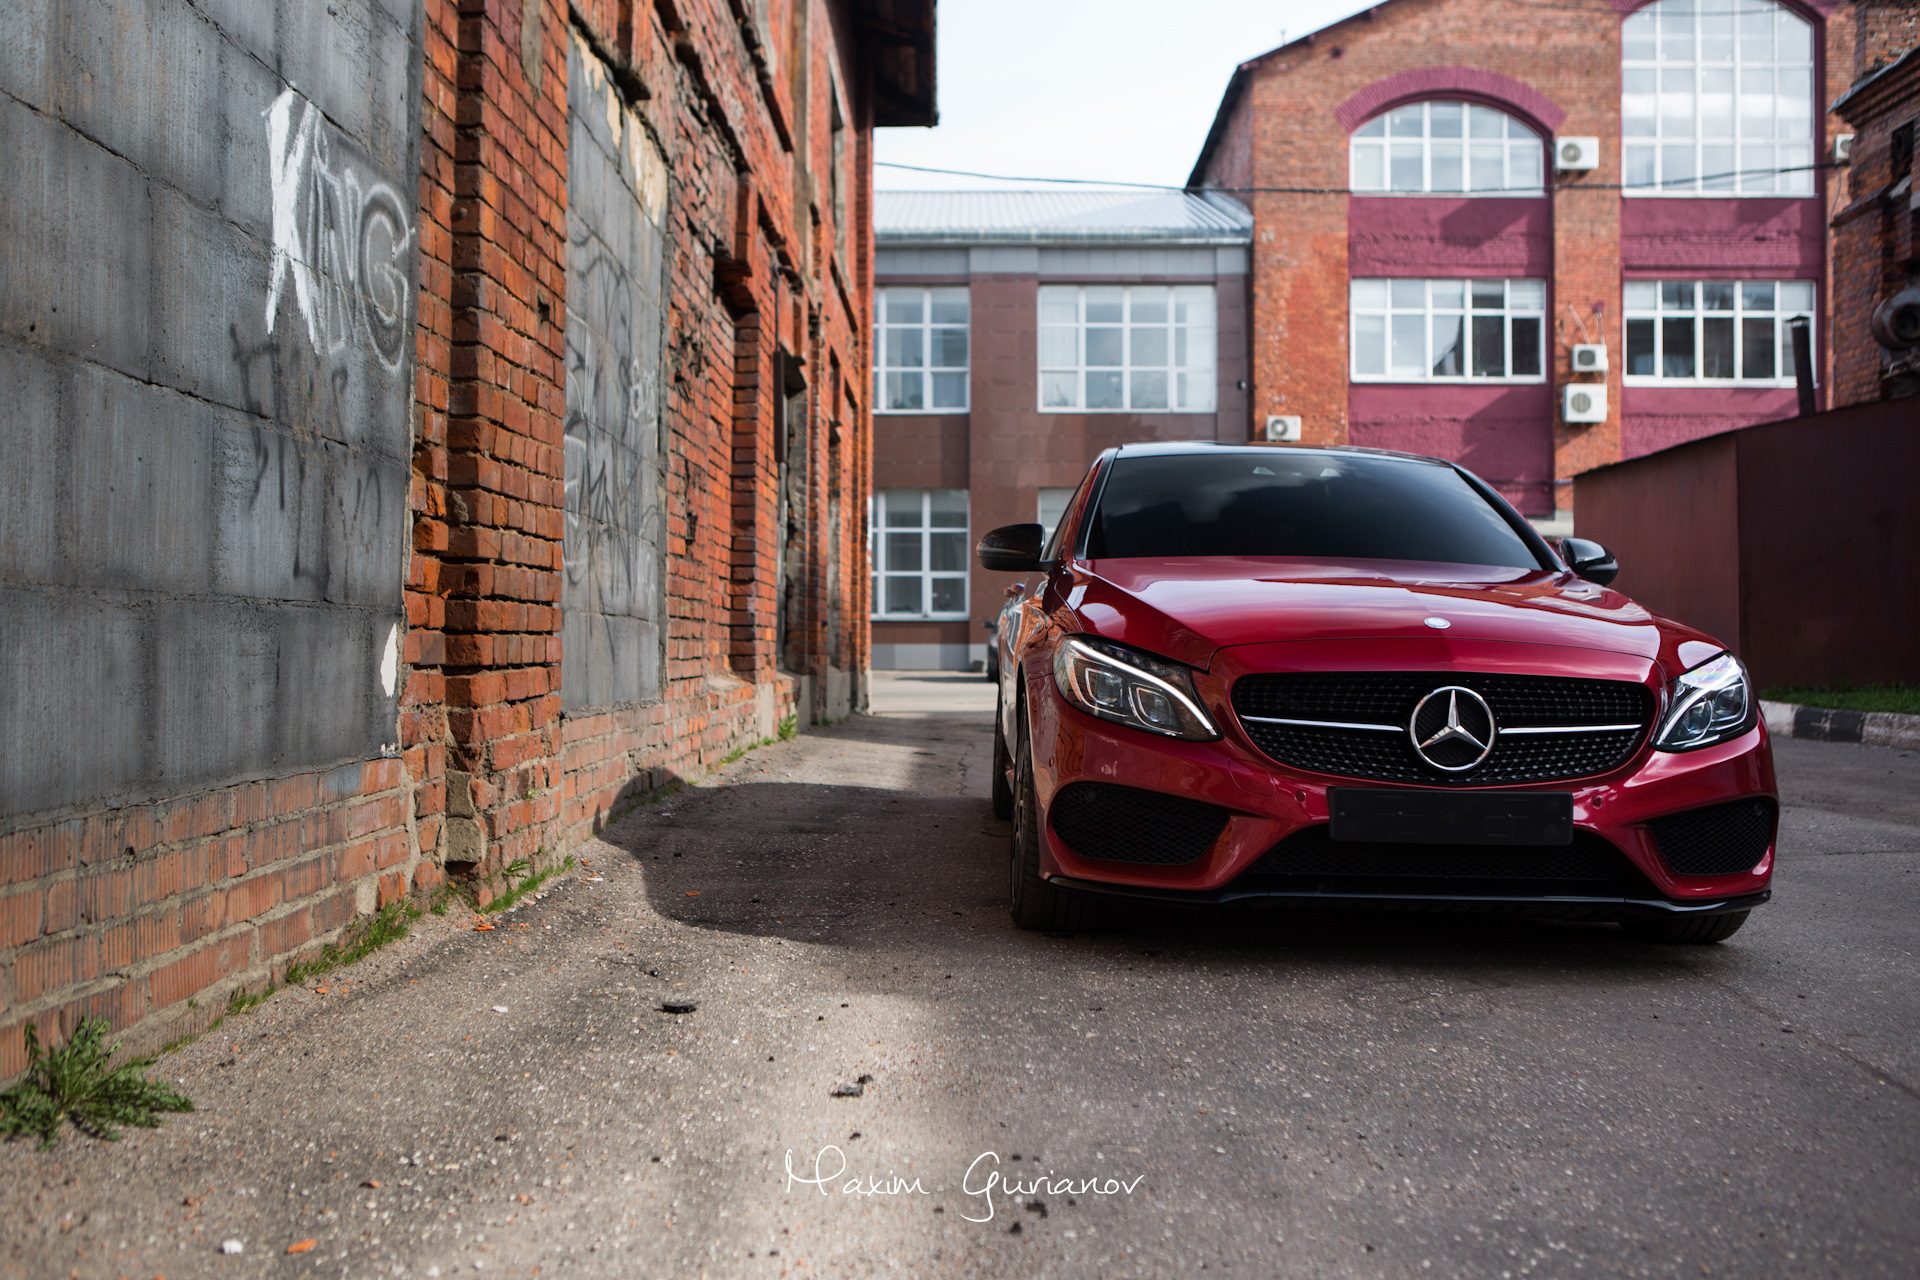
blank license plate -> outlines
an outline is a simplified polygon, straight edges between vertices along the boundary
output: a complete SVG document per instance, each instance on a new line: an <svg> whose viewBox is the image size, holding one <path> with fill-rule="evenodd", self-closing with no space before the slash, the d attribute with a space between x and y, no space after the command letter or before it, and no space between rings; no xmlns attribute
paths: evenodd
<svg viewBox="0 0 1920 1280"><path fill-rule="evenodd" d="M1512 846L1567 846L1573 841L1572 793L1512 792L1453 793L1372 788L1333 788L1328 791L1333 841Z"/></svg>

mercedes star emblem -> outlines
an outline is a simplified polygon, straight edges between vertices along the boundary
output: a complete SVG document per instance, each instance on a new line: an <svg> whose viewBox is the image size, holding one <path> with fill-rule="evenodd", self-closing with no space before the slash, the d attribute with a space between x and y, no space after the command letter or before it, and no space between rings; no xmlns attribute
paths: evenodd
<svg viewBox="0 0 1920 1280"><path fill-rule="evenodd" d="M1409 722L1409 735L1415 752L1430 765L1445 772L1462 772L1480 765L1491 752L1497 733L1492 711L1483 697L1471 689L1459 686L1445 686L1431 691L1416 705Z"/></svg>

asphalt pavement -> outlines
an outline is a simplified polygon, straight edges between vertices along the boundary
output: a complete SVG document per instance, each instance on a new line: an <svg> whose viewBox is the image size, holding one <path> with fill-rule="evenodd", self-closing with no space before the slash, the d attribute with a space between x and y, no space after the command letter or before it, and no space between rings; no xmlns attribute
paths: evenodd
<svg viewBox="0 0 1920 1280"><path fill-rule="evenodd" d="M1719 947L1644 945L1611 928L1485 918L1271 912L1134 914L1089 937L1021 934L1005 912L1005 830L987 808L991 690L982 680L930 674L876 678L876 711L748 754L713 778L625 815L585 852L588 866L481 932L464 912L422 919L413 936L346 970L285 992L159 1063L201 1109L110 1145L68 1135L56 1151L0 1147L0 1275L13 1276L1045 1276L1912 1276L1920 1271L1920 754L1789 739L1775 743L1785 805L1775 900Z"/></svg>

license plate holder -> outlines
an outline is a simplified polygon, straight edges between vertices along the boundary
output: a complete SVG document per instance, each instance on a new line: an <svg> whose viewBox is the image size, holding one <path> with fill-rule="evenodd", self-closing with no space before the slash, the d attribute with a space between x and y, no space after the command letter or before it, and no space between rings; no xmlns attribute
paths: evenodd
<svg viewBox="0 0 1920 1280"><path fill-rule="evenodd" d="M1337 842L1402 843L1445 845L1567 846L1573 838L1573 793L1547 792L1482 792L1456 793L1386 788L1329 788L1330 838Z"/></svg>

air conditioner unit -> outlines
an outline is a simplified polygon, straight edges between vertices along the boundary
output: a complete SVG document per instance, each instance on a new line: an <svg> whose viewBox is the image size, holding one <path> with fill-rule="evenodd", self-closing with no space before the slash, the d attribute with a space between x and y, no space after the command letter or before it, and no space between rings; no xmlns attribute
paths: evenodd
<svg viewBox="0 0 1920 1280"><path fill-rule="evenodd" d="M1609 367L1607 347L1603 344L1574 344L1571 350L1571 367L1575 373L1606 373Z"/></svg>
<svg viewBox="0 0 1920 1280"><path fill-rule="evenodd" d="M1870 317L1870 329L1875 340L1890 350L1901 351L1920 346L1920 288L1910 288L1896 294L1879 305Z"/></svg>
<svg viewBox="0 0 1920 1280"><path fill-rule="evenodd" d="M1604 422L1607 417L1607 388L1605 383L1570 383L1563 386L1563 420L1570 424L1591 424Z"/></svg>
<svg viewBox="0 0 1920 1280"><path fill-rule="evenodd" d="M1600 147L1598 137L1559 137L1554 140L1555 168L1561 171L1596 170L1600 163Z"/></svg>
<svg viewBox="0 0 1920 1280"><path fill-rule="evenodd" d="M1840 165L1850 164L1855 135L1850 133L1836 135L1832 141L1830 157L1833 163Z"/></svg>
<svg viewBox="0 0 1920 1280"><path fill-rule="evenodd" d="M1297 442L1301 441L1302 417L1298 415L1268 415L1265 424L1265 439L1269 442Z"/></svg>

